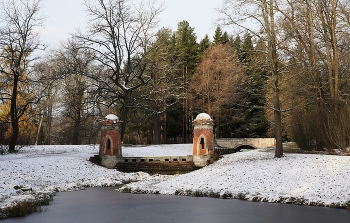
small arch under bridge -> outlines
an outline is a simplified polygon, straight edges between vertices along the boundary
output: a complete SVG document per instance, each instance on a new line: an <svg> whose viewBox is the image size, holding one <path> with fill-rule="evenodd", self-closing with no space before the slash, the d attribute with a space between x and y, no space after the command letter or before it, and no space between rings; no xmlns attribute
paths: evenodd
<svg viewBox="0 0 350 223"><path fill-rule="evenodd" d="M220 154L220 155L233 153L236 152L240 151L242 149L258 149L270 147L275 146L275 138L217 138L216 141L216 146L214 152L216 154Z"/></svg>

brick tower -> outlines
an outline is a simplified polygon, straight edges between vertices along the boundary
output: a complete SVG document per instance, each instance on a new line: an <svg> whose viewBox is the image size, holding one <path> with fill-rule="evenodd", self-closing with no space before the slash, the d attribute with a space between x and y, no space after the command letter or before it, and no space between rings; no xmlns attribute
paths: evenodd
<svg viewBox="0 0 350 223"><path fill-rule="evenodd" d="M117 156L122 156L121 141L121 122L117 116L112 114L108 114L102 121L100 142L99 155L101 158L101 164L106 167L109 168L114 168L115 165L117 161Z"/></svg>
<svg viewBox="0 0 350 223"><path fill-rule="evenodd" d="M212 119L209 114L203 113L199 113L193 123L194 128L193 133L193 154L192 152L193 157L193 161L196 166L201 167L205 166L214 153L214 137L213 128L214 124Z"/></svg>

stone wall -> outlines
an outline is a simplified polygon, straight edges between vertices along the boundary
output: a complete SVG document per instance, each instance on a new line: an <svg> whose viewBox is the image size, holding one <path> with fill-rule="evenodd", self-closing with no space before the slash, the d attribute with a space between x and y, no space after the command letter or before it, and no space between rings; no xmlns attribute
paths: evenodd
<svg viewBox="0 0 350 223"><path fill-rule="evenodd" d="M161 157L117 157L117 162L115 167L118 171L129 172L136 172L141 171L151 173L170 174L174 174L188 172L192 171L198 168L193 163L192 156L165 156Z"/></svg>

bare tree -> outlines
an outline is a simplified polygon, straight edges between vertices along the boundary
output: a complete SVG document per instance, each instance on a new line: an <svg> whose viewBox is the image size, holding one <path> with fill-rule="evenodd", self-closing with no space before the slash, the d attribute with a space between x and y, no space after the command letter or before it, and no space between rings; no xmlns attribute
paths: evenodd
<svg viewBox="0 0 350 223"><path fill-rule="evenodd" d="M52 65L51 59L48 55L45 59L35 64L34 69L35 74L40 81L40 85L37 85L34 90L36 93L41 92L42 96L40 101L37 106L37 111L40 118L39 123L36 140L36 144L44 144L51 145L52 132L53 118L53 113L55 105L57 104L59 92L59 87L60 83L55 75L56 70Z"/></svg>
<svg viewBox="0 0 350 223"><path fill-rule="evenodd" d="M68 40L66 43L62 44L61 48L54 53L52 62L55 67L55 76L61 80L62 86L62 108L63 106L62 114L65 118L65 123L68 125L66 130L68 142L74 144L80 144L82 141L83 124L86 120L87 110L90 96L89 95L90 88L89 87L89 81L86 76L89 76L92 71L92 63L94 58L90 51L78 48L76 43L72 40Z"/></svg>
<svg viewBox="0 0 350 223"><path fill-rule="evenodd" d="M279 24L283 31L283 51L288 55L291 67L290 73L297 74L298 78L295 81L289 82L289 88L296 89L292 97L294 101L299 101L299 105L290 122L297 126L291 126L292 134L300 147L304 149L313 149L336 148L340 144L344 145L344 139L339 143L333 143L342 137L348 138L347 130L338 130L345 127L341 119L347 116L348 84L348 66L349 62L348 57L349 48L346 46L349 41L348 3L344 1L333 0L329 1L291 0L287 0L277 8L278 12L282 14ZM344 132L336 137L331 137L327 132Z"/></svg>
<svg viewBox="0 0 350 223"><path fill-rule="evenodd" d="M40 43L38 33L36 32L37 28L42 25L42 19L39 14L41 0L22 0L20 1L14 0L1 1L0 18L0 73L10 77L11 80L8 82L11 87L11 91L1 92L2 100L10 100L10 119L12 130L12 134L9 146L9 152L15 152L15 148L19 134L19 123L20 119L24 114L30 105L35 101L35 97L28 98L25 103L20 106L18 105L19 90L23 84L28 84L31 71L30 66L31 62L35 59L33 56L34 51L40 48Z"/></svg>
<svg viewBox="0 0 350 223"><path fill-rule="evenodd" d="M128 120L129 111L140 106L134 94L135 90L147 84L151 79L150 72L145 72L148 68L148 64L146 56L149 44L154 35L152 32L157 23L156 16L162 11L162 6L158 6L155 1L150 1L147 6L142 0L139 5L134 5L132 1L126 0L103 0L95 1L87 0L85 3L89 18L89 23L87 33L83 34L79 33L75 35L81 46L89 49L94 53L96 60L101 67L101 72L97 75L88 76L98 83L99 100L102 102L108 102L107 107L120 104L120 116L123 122L121 129L122 137Z"/></svg>
<svg viewBox="0 0 350 223"><path fill-rule="evenodd" d="M271 75L271 84L273 95L272 94L273 101L274 125L276 142L275 157L283 157L282 132L282 113L280 101L281 73L281 69L279 61L277 38L277 30L275 22L277 18L276 13L276 6L277 4L275 0L225 0L222 8L218 10L221 15L220 22L224 25L233 25L251 33L265 42L267 46L266 54L265 69L268 70ZM252 20L259 24L260 30L256 30L248 25Z"/></svg>
<svg viewBox="0 0 350 223"><path fill-rule="evenodd" d="M58 48L47 53L45 59L36 64L35 68L36 74L39 77L41 85L35 90L43 92L44 96L37 107L40 112L40 119L39 124L42 129L39 131L40 135L40 143L50 144L53 143L76 144L87 143L95 138L95 129L92 124L98 118L96 113L97 107L94 103L94 89L92 88L91 79L87 78L94 70L93 55L90 51L83 48L79 48L75 40L69 39Z"/></svg>

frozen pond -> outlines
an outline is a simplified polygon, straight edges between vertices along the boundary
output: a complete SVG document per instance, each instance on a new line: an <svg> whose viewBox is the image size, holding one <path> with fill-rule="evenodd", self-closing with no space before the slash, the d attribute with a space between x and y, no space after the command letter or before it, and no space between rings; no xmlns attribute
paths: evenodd
<svg viewBox="0 0 350 223"><path fill-rule="evenodd" d="M318 223L327 222L348 222L350 218L350 211L338 209L319 207L314 207L293 205L242 201L234 199L219 199L198 197L188 197L182 196L120 193L115 191L115 188L108 187L106 188L90 188L80 191L58 193L51 205L43 207L44 212L38 213L34 213L24 218L4 219L1 223L10 223L14 222L19 223L69 223L78 222L93 223L97 222L101 223L114 222L132 223L175 222L180 223L189 222L214 223L250 222L271 223L276 222L293 223L298 222L309 223L313 222Z"/></svg>

